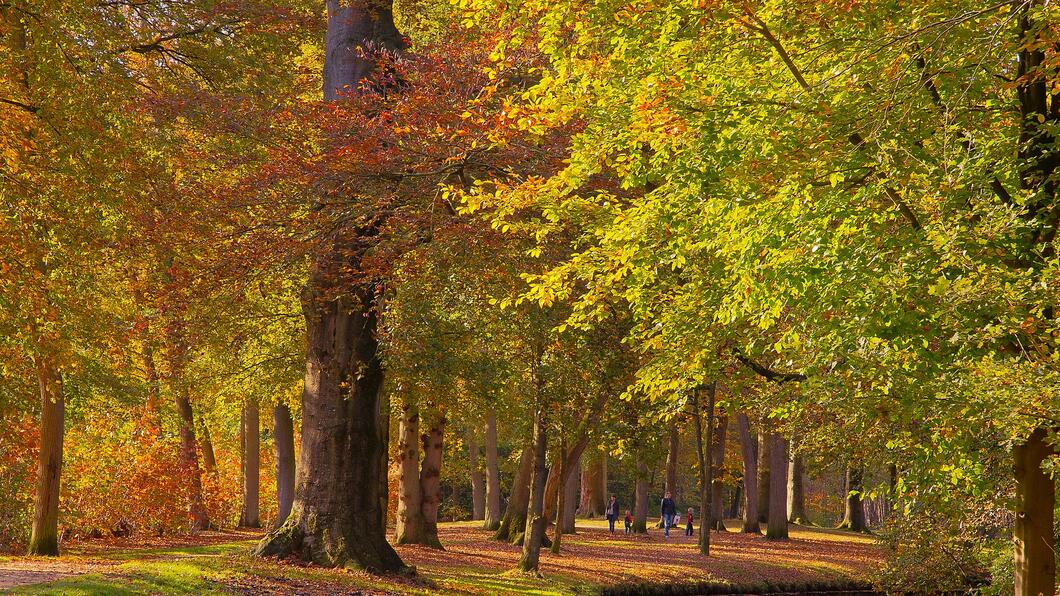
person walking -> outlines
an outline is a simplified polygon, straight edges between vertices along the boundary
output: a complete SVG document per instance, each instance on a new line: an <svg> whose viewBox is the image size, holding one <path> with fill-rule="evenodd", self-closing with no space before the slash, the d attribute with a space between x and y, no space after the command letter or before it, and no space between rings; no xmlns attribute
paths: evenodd
<svg viewBox="0 0 1060 596"><path fill-rule="evenodd" d="M609 501L606 506L605 515L608 521L610 533L615 534L615 525L619 510L617 500L615 495L611 495Z"/></svg>
<svg viewBox="0 0 1060 596"><path fill-rule="evenodd" d="M693 521L694 521L693 512L693 508L689 507L687 511L686 526L685 536L693 536L694 532Z"/></svg>
<svg viewBox="0 0 1060 596"><path fill-rule="evenodd" d="M664 535L668 538L671 525L672 525L676 514L676 506L669 491L667 491L662 499L660 508L664 527Z"/></svg>
<svg viewBox="0 0 1060 596"><path fill-rule="evenodd" d="M630 510L627 510L624 521L625 525L625 534L632 534L633 530L633 518Z"/></svg>

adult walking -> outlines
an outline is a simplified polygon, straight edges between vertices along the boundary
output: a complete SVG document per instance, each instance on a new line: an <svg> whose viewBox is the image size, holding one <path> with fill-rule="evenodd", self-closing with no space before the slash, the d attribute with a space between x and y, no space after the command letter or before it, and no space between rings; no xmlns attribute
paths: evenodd
<svg viewBox="0 0 1060 596"><path fill-rule="evenodd" d="M606 506L605 515L609 524L610 533L615 533L615 524L617 519L619 508L617 500L615 495L611 495L609 501Z"/></svg>
<svg viewBox="0 0 1060 596"><path fill-rule="evenodd" d="M664 496L661 502L660 513L661 513L664 529L664 533L666 537L669 537L670 528L673 523L676 512L676 506L669 491L667 491Z"/></svg>

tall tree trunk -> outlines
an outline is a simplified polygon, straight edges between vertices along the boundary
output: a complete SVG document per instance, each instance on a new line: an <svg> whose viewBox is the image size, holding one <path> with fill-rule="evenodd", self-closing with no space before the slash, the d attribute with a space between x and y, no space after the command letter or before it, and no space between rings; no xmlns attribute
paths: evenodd
<svg viewBox="0 0 1060 596"><path fill-rule="evenodd" d="M146 375L147 387L147 400L145 410L145 427L153 437L162 437L161 414L161 392L160 379L154 357L154 351L150 343L151 340L148 327L145 322L141 338L144 344L143 353L143 358ZM137 292L137 302L143 302L142 293Z"/></svg>
<svg viewBox="0 0 1060 596"><path fill-rule="evenodd" d="M292 507L295 491L295 470L294 431L291 413L287 405L279 402L274 408L274 439L277 473L276 477L277 493L277 515L274 527L278 527L284 523L289 515Z"/></svg>
<svg viewBox="0 0 1060 596"><path fill-rule="evenodd" d="M242 418L243 423L242 451L244 456L243 479L243 504L240 522L240 526L251 528L261 527L259 511L260 481L260 422L259 407L256 401L251 399L244 405Z"/></svg>
<svg viewBox="0 0 1060 596"><path fill-rule="evenodd" d="M479 446L476 439L474 430L468 432L469 469L472 492L472 520L477 521L485 520L485 476L483 472L479 467Z"/></svg>
<svg viewBox="0 0 1060 596"><path fill-rule="evenodd" d="M863 470L858 467L848 467L846 472L845 489L845 506L844 517L839 527L845 529L858 532L868 532L862 490Z"/></svg>
<svg viewBox="0 0 1060 596"><path fill-rule="evenodd" d="M767 523L769 518L770 502L770 460L771 462L770 451L771 445L767 434L760 431L758 434L758 444L759 448L758 459L758 519L760 523Z"/></svg>
<svg viewBox="0 0 1060 596"><path fill-rule="evenodd" d="M744 470L743 480L745 504L743 518L743 533L761 534L758 506L758 494L757 443L756 437L750 431L750 425L746 413L740 412L737 416L738 427L740 435L741 448Z"/></svg>
<svg viewBox="0 0 1060 596"><path fill-rule="evenodd" d="M724 464L728 419L724 412L719 409L716 418L716 431L712 446L712 500L711 504L712 518L712 528L718 531L726 531L724 520L723 498L725 485L724 480L726 474Z"/></svg>
<svg viewBox="0 0 1060 596"><path fill-rule="evenodd" d="M192 521L192 530L206 530L211 525L204 504L201 479L197 453L193 411L186 387L178 387L174 396L175 404L178 412L181 449L181 466L188 488L188 508Z"/></svg>
<svg viewBox="0 0 1060 596"><path fill-rule="evenodd" d="M649 472L646 464L638 459L636 463L635 493L634 498L633 523L632 530L635 533L647 533L647 520L649 500L648 490L650 489L648 481Z"/></svg>
<svg viewBox="0 0 1060 596"><path fill-rule="evenodd" d="M440 481L443 452L443 440L446 421L444 413L440 413L435 418L433 423L427 433L422 436L424 454L420 474L420 478L422 501L422 517L424 525L424 544L433 548L442 549L438 534L438 514L441 502Z"/></svg>
<svg viewBox="0 0 1060 596"><path fill-rule="evenodd" d="M217 465L215 452L208 426L200 419L200 423L202 434L200 442L200 449L202 454L204 471L210 475L217 475ZM241 445L242 443L242 426L243 422L241 417Z"/></svg>
<svg viewBox="0 0 1060 596"><path fill-rule="evenodd" d="M543 507L544 503L547 447L547 423L543 398L539 387L536 398L537 402L534 415L533 438L533 463L530 484L530 494L526 517L522 554L517 567L524 572L539 573L540 550L545 532L546 519L543 515Z"/></svg>
<svg viewBox="0 0 1060 596"><path fill-rule="evenodd" d="M398 452L399 480L399 492L396 517L395 544L425 544L426 540L423 513L423 503L422 486L420 480L420 446L419 415L418 408L408 397L402 405L402 414L399 423Z"/></svg>
<svg viewBox="0 0 1060 596"><path fill-rule="evenodd" d="M496 416L495 412L490 411L487 418L485 437L486 483L486 499L483 529L494 531L500 526L501 512L501 498L500 475L498 461Z"/></svg>
<svg viewBox="0 0 1060 596"><path fill-rule="evenodd" d="M55 556L59 555L57 522L59 512L60 480L63 455L64 415L64 398L61 375L55 367L44 356L38 356L35 363L41 403L40 438L34 510L28 554Z"/></svg>
<svg viewBox="0 0 1060 596"><path fill-rule="evenodd" d="M360 229L341 228L331 233L327 246L316 255L302 302L307 326L307 356L300 457L297 473L296 500L286 523L263 539L256 551L260 555L296 555L323 565L362 568L381 572L407 569L385 537L388 412L381 394L383 375L376 332L378 321L375 284L365 279L350 281L348 271L360 272L362 256L373 242L371 225ZM347 4L334 0L327 0L327 28L323 83L324 100L333 102L344 93L358 93L359 83L377 67L375 51L399 52L405 44L394 24L392 0Z"/></svg>
<svg viewBox="0 0 1060 596"><path fill-rule="evenodd" d="M570 506L567 497L567 492L564 485L557 493L556 497L557 501L556 510L556 528L551 546L552 553L559 554L560 552L561 537L563 533L562 521L566 513L566 508ZM562 456L566 451L566 443L565 440L561 443L560 449L559 468L551 470L556 474L550 474L550 477L554 475L562 481L566 471L566 458Z"/></svg>
<svg viewBox="0 0 1060 596"><path fill-rule="evenodd" d="M511 492L507 506L494 537L495 539L510 542L515 542L525 533L526 519L530 498L530 485L534 462L534 451L532 447L527 447L522 453L516 475L513 481Z"/></svg>
<svg viewBox="0 0 1060 596"><path fill-rule="evenodd" d="M583 516L591 519L603 515L607 500L606 479L606 453L599 450L593 450L585 460L581 482L580 510Z"/></svg>
<svg viewBox="0 0 1060 596"><path fill-rule="evenodd" d="M700 534L698 542L701 554L709 557L710 545L710 530L713 526L711 511L711 493L713 489L712 466L708 464L709 447L712 443L712 437L714 421L714 409L716 397L716 383L712 383L705 388L707 396L707 407L706 436L704 437L704 425L701 412L699 390L693 393L692 403L697 443L697 456L699 468L700 523Z"/></svg>
<svg viewBox="0 0 1060 596"><path fill-rule="evenodd" d="M587 432L581 434L577 443L568 450L560 450L549 474L545 490L546 505L544 509L544 514L547 524L559 519L554 507L558 502L558 495L561 486L565 486L571 474L576 468L575 462L579 461L588 443L589 436Z"/></svg>
<svg viewBox="0 0 1060 596"><path fill-rule="evenodd" d="M788 518L790 523L805 524L807 519L805 507L804 488L804 465L803 458L801 453L793 453L789 459L790 468L789 472L788 491Z"/></svg>
<svg viewBox="0 0 1060 596"><path fill-rule="evenodd" d="M1018 53L1017 94L1020 105L1019 161L1023 164L1020 174L1021 187L1033 198L1023 216L1035 229L1022 254L1037 263L1056 256L1055 241L1060 210L1057 200L1060 184L1057 174L1060 162L1057 156L1057 127L1060 123L1060 96L1055 87L1058 52L1054 34L1056 23L1042 22L1041 17L1049 14L1044 0L1034 0L1023 3L1019 20L1020 44ZM1054 529L1055 481L1042 472L1041 464L1052 452L1047 443L1046 428L1035 429L1025 442L1014 448L1014 474L1017 486L1014 535L1015 591L1016 595L1051 594L1056 588ZM1045 306L1046 318L1055 320L1055 304Z"/></svg>
<svg viewBox="0 0 1060 596"><path fill-rule="evenodd" d="M770 465L770 494L769 517L766 535L767 539L780 540L788 538L787 512L787 505L786 507L788 483L787 477L788 457L788 449L787 440L781 435L775 433L770 435L768 439L771 443L769 451Z"/></svg>
<svg viewBox="0 0 1060 596"><path fill-rule="evenodd" d="M1043 471L1042 464L1054 452L1047 442L1047 434L1044 428L1036 428L1026 441L1014 449L1014 475L1016 482L1015 524L1014 531L1015 595L1020 596L1035 596L1039 594L1051 594L1055 588L1056 577L1054 537L1053 533L1056 492L1055 481Z"/></svg>
<svg viewBox="0 0 1060 596"><path fill-rule="evenodd" d="M580 482L581 470L581 459L579 458L573 460L572 468L567 476L566 485L566 506L560 519L560 527L565 534L572 534L576 533L576 507Z"/></svg>
<svg viewBox="0 0 1060 596"><path fill-rule="evenodd" d="M679 446L679 433L676 421L670 424L669 433L669 440L666 464L666 474L664 484L664 492L670 492L674 495L678 495L677 486L677 477Z"/></svg>

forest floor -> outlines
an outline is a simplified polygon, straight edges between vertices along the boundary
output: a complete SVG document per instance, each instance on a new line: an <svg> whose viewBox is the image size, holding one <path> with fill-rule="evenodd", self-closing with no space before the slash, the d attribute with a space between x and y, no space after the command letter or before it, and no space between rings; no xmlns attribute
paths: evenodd
<svg viewBox="0 0 1060 596"><path fill-rule="evenodd" d="M82 541L66 544L62 558L50 560L0 556L0 590L16 594L430 594L590 594L602 585L646 581L698 581L710 579L742 583L832 580L867 578L883 557L872 537L827 529L792 526L791 540L778 542L736 532L712 533L711 558L700 558L695 540L676 530L668 540L657 528L644 535L609 534L604 521L578 520L578 534L562 537L563 552L558 556L542 550L542 578L510 572L519 556L520 548L491 540L489 533L479 529L480 522L441 523L440 534L445 552L422 547L397 547L403 559L418 570L416 577L379 576L251 557L248 552L261 532L243 531L206 532L192 537L138 540L116 539ZM739 528L734 520L728 527Z"/></svg>

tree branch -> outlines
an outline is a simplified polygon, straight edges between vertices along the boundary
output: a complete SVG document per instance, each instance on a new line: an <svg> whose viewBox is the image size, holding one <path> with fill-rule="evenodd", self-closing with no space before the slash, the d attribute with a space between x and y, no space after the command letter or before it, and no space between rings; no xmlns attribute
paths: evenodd
<svg viewBox="0 0 1060 596"><path fill-rule="evenodd" d="M11 105L17 107L30 113L36 113L39 108L35 106L14 100L9 99L5 98L0 98L0 103Z"/></svg>
<svg viewBox="0 0 1060 596"><path fill-rule="evenodd" d="M747 366L757 374L769 380L779 384L792 381L805 381L808 377L802 373L786 373L778 372L760 364L743 354L738 350L733 350L734 354L737 360Z"/></svg>

